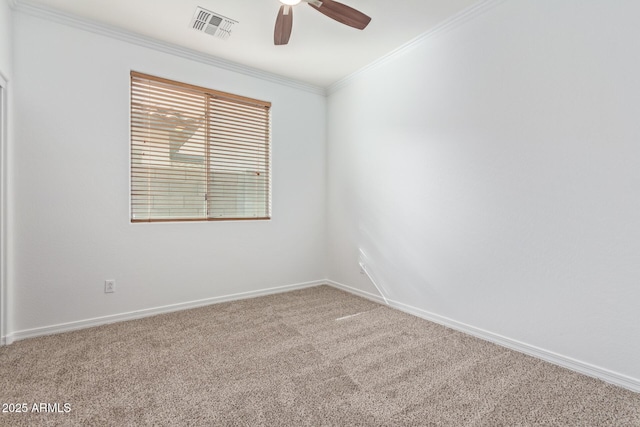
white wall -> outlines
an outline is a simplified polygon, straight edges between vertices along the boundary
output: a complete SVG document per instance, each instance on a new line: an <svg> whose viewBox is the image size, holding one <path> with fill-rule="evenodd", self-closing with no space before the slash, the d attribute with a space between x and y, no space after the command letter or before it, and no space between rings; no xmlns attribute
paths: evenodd
<svg viewBox="0 0 640 427"><path fill-rule="evenodd" d="M15 13L15 137L13 203L15 240L12 284L14 332L166 305L307 282L325 278L324 264L325 132L325 98L320 95L218 68L20 13ZM273 148L273 219L269 221L133 224L129 220L129 71L134 70L272 102ZM104 279L116 279L118 292L108 295L103 294Z"/></svg>
<svg viewBox="0 0 640 427"><path fill-rule="evenodd" d="M9 295L6 288L8 274L7 267L8 252L7 254L8 240L7 225L8 221L6 209L7 203L7 196L8 158L11 134L12 130L10 124L11 117L12 93L9 88L9 82L12 76L13 64L12 55L13 37L12 11L7 0L0 0L0 82L2 93L0 97L0 130L0 345L4 342L8 329L7 307Z"/></svg>
<svg viewBox="0 0 640 427"><path fill-rule="evenodd" d="M370 261L369 267L392 300L605 369L640 380L640 190L640 58L638 52L640 3L636 1L528 0L503 3L453 29L425 39L415 47L363 73L330 96L328 103L328 177L329 279L367 292L376 290L358 271L358 249L364 250Z"/></svg>
<svg viewBox="0 0 640 427"><path fill-rule="evenodd" d="M12 13L7 0L0 0L0 74L4 76L6 79L10 78L12 63Z"/></svg>

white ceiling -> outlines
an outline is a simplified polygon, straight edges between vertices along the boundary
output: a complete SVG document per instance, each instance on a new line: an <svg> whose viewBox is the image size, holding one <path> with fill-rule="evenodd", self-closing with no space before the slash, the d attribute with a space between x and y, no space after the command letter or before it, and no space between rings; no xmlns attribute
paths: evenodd
<svg viewBox="0 0 640 427"><path fill-rule="evenodd" d="M339 0L344 3L370 16L373 20L363 32L334 21L303 3L294 7L294 23L290 43L285 46L273 46L273 29L280 4L278 0L27 0L31 4L37 4L63 11L73 15L141 34L162 41L178 45L248 66L318 86L327 87L426 32L462 10L480 2L480 0ZM233 27L230 39L224 40L192 30L189 26L197 5L240 22Z"/></svg>

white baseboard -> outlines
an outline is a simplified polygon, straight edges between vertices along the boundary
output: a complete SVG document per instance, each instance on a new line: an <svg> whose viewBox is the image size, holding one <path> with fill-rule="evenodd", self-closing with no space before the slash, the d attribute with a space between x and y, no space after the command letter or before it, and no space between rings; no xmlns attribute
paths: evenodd
<svg viewBox="0 0 640 427"><path fill-rule="evenodd" d="M362 297L373 301L378 303L385 304L384 298L380 295L375 294L355 288L354 288L332 280L326 280L327 284L334 287L348 292Z"/></svg>
<svg viewBox="0 0 640 427"><path fill-rule="evenodd" d="M0 345L9 345L16 341L28 338L71 331L123 321L136 319L193 308L231 301L251 298L301 289L327 284L336 288L365 298L384 305L386 300L381 296L345 285L331 280L318 280L308 282L222 296L124 313L43 327L17 331L0 338ZM450 319L391 299L387 299L388 305L393 308L502 346L546 361L554 364L604 381L640 393L640 380L534 346Z"/></svg>
<svg viewBox="0 0 640 427"><path fill-rule="evenodd" d="M7 345L19 340L71 331L118 322L142 318L167 313L210 305L226 302L245 299L274 294L326 284L325 280L314 281L264 289L210 298L164 306L105 316L65 323L13 332L4 338Z"/></svg>
<svg viewBox="0 0 640 427"><path fill-rule="evenodd" d="M599 379L611 384L636 392L640 393L640 380L562 355L488 331L469 325L396 301L387 298L388 306L424 319L502 346L537 358L582 374ZM384 305L385 301L381 296L364 291L330 280L326 280L326 284Z"/></svg>

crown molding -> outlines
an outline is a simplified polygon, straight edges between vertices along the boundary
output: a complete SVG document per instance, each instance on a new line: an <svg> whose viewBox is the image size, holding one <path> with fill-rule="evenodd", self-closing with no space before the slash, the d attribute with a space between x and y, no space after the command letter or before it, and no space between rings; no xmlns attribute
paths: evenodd
<svg viewBox="0 0 640 427"><path fill-rule="evenodd" d="M7 0L15 11L50 21L144 47L234 72L301 90L325 96L326 92L325 88L317 86L240 64L177 45L165 42L133 32L87 19L25 0Z"/></svg>
<svg viewBox="0 0 640 427"><path fill-rule="evenodd" d="M484 0L467 8L454 15L433 28L411 40L403 45L369 64L349 75L328 86L325 94L330 95L347 86L364 75L388 63L423 43L427 40L458 27L505 2L507 0Z"/></svg>

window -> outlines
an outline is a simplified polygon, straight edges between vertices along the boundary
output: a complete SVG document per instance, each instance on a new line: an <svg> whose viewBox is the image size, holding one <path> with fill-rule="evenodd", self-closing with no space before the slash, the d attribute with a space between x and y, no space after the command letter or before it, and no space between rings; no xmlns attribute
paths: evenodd
<svg viewBox="0 0 640 427"><path fill-rule="evenodd" d="M131 71L131 222L222 220L269 219L271 207L270 156L270 103L185 84Z"/></svg>

